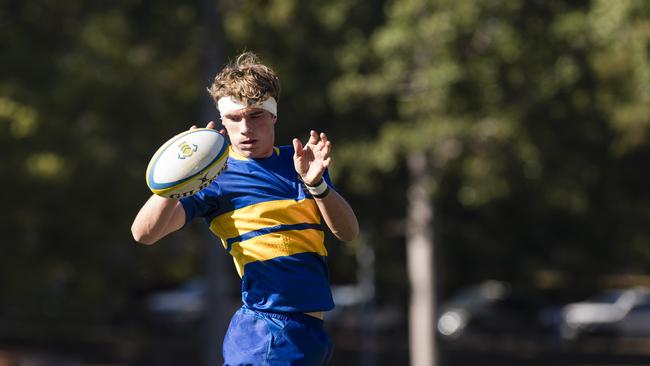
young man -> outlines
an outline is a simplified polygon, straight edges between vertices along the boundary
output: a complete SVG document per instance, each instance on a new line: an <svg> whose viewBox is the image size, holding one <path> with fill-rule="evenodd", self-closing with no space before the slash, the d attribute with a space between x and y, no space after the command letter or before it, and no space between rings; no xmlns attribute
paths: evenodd
<svg viewBox="0 0 650 366"><path fill-rule="evenodd" d="M280 90L279 80L272 70L259 62L253 53L244 53L217 75L209 91L216 103L231 144L227 168L213 184L193 196L177 200L154 195L143 206L134 221L131 231L137 242L152 244L168 234L177 230L196 217L203 217L214 233L221 238L224 247L233 257L237 271L241 277L243 306L232 318L223 346L224 365L326 365L331 355L332 347L330 338L323 330L323 313L334 307L329 285L322 220L337 238L344 241L354 240L358 233L358 223L354 212L345 200L333 189L327 171L330 161L331 144L325 134L312 131L306 144L295 138L292 146L274 147L274 129L277 118L277 102ZM214 122L209 122L207 128L215 128Z"/></svg>

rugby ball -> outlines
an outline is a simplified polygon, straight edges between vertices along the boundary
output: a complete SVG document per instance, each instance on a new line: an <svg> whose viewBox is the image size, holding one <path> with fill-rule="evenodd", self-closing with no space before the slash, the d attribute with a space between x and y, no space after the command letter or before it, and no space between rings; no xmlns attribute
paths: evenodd
<svg viewBox="0 0 650 366"><path fill-rule="evenodd" d="M210 185L226 167L228 152L228 143L224 135L213 129L203 128L198 128L183 132L173 137L160 147L149 162L146 174L147 185L154 194L169 198L180 198L190 196L200 191Z"/></svg>

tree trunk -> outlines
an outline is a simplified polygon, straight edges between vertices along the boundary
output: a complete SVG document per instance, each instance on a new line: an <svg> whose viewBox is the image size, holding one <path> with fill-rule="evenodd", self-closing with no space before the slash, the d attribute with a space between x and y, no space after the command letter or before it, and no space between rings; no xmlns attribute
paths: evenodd
<svg viewBox="0 0 650 366"><path fill-rule="evenodd" d="M412 152L407 158L410 182L407 194L407 217L406 236L407 264L411 287L411 296L409 314L409 343L411 362L411 366L434 366L436 361L434 316L435 312L434 285L434 273L433 260L434 256L433 235L433 208L430 190L432 179L432 171L425 152Z"/></svg>
<svg viewBox="0 0 650 366"><path fill-rule="evenodd" d="M205 320L203 324L202 351L202 357L201 364L205 366L221 365L223 361L221 353L223 339L227 328L230 306L231 284L229 280L232 276L232 267L218 240L207 228L203 228L202 233L204 256L206 292L205 303ZM203 32L204 30L201 79L203 83L211 81L219 70L219 66L223 61L223 33L222 18L218 8L218 2L210 0L199 0L199 7L203 15ZM211 119L216 121L217 113L214 103L206 92L201 100L201 121L196 121L197 127L204 127Z"/></svg>

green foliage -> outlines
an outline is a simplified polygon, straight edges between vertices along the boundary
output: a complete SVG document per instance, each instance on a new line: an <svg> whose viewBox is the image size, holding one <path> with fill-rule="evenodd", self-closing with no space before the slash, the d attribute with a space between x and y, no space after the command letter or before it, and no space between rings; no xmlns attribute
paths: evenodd
<svg viewBox="0 0 650 366"><path fill-rule="evenodd" d="M438 217L442 217L441 240L446 283L451 286L489 276L530 282L535 271L548 267L576 273L575 281L584 280L575 268L590 268L583 273L596 286L594 273L639 270L650 266L648 254L631 258L623 255L629 250L638 252L638 242L650 240L646 227L633 221L625 207L648 219L649 197L623 181L648 182L650 177L631 161L640 162L648 158L650 113L649 104L649 5L644 1L542 2L509 1L494 2L409 0L388 3L386 21L364 39L353 39L338 58L343 73L330 87L331 100L343 116L355 113L352 106L361 105L369 115L380 109L379 123L366 123L367 134L338 152L337 157L354 173L353 186L363 193L378 185L372 172L399 169L410 150L427 150L432 161Z"/></svg>
<svg viewBox="0 0 650 366"><path fill-rule="evenodd" d="M165 245L154 248L137 247L130 235L130 224L138 208L148 195L143 174L149 158L160 142L191 124L203 86L199 84L200 29L196 25L197 12L182 2L168 3L164 8L140 1L123 2L120 6L85 4L75 1L35 1L2 6L0 106L0 144L3 148L0 183L6 193L3 198L5 213L0 223L3 236L0 263L0 317L5 323L4 334L32 322L41 323L41 329L66 331L66 326L108 324L125 310L135 293L160 284L185 279L194 269L179 271L177 264L167 266L176 255L175 264L195 258L191 247L174 253Z"/></svg>
<svg viewBox="0 0 650 366"><path fill-rule="evenodd" d="M537 273L564 272L567 286L578 283L596 287L597 275L609 272L643 272L649 270L650 175L645 167L650 159L650 3L642 0L526 1L414 0L370 1L226 0L219 3L226 33L218 34L231 58L244 49L255 51L279 73L283 85L276 142L286 145L292 137L305 138L310 129L325 130L334 142L333 177L362 220L363 241L372 244L377 254L379 301L405 302L406 284L403 247L405 195L409 185L404 157L412 151L425 151L431 162L440 258L444 290L489 277L534 284ZM0 222L3 235L0 263L0 321L8 325L32 322L65 334L66 324L108 324L122 313L140 291L193 277L200 257L196 241L182 233L155 247L136 246L129 235L130 222L148 195L143 176L149 158L162 141L197 121L199 106L210 80L200 80L202 37L218 28L204 27L200 9L182 0L161 4L139 0L116 3L36 0L1 4L0 19L0 176L5 214ZM329 246L336 282L354 281L350 250L335 244Z"/></svg>

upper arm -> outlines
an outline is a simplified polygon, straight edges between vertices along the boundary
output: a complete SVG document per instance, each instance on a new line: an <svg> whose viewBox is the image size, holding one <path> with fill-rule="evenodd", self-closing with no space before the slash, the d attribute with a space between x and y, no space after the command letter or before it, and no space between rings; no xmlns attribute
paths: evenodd
<svg viewBox="0 0 650 366"><path fill-rule="evenodd" d="M131 227L132 235L136 241L145 244L152 244L171 233L179 229L184 225L186 216L184 209L180 202L176 200L172 200L158 196L152 195L148 201L144 204L136 216Z"/></svg>
<svg viewBox="0 0 650 366"><path fill-rule="evenodd" d="M165 236L180 229L185 225L186 218L186 214L184 209L182 203L179 201L174 208L170 219L166 226L165 231Z"/></svg>

